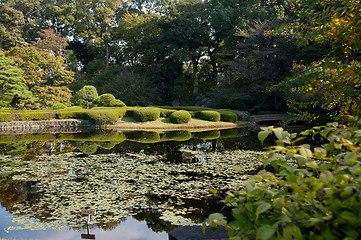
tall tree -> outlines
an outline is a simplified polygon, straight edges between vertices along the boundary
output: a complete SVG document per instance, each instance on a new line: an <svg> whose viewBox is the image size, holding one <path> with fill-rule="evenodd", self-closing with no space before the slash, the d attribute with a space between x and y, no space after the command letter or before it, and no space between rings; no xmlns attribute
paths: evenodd
<svg viewBox="0 0 361 240"><path fill-rule="evenodd" d="M209 38L209 29L208 18L204 9L203 1L199 0L184 0L175 6L161 24L163 31L161 41L162 46L172 55L177 55L184 61L190 60L192 65L193 73L193 93L197 94L199 89L198 74L198 66L200 58L206 54L205 45Z"/></svg>
<svg viewBox="0 0 361 240"><path fill-rule="evenodd" d="M35 99L32 93L27 89L23 75L24 71L14 65L16 64L10 59L5 57L4 53L0 51L0 100L0 107L20 107L27 103L33 103Z"/></svg>
<svg viewBox="0 0 361 240"><path fill-rule="evenodd" d="M76 39L84 41L88 44L103 48L105 55L105 66L108 67L110 58L109 51L109 47L113 40L112 36L112 32L117 22L117 16L118 12L125 8L128 1L126 0L79 0L76 2L75 29L74 35Z"/></svg>
<svg viewBox="0 0 361 240"><path fill-rule="evenodd" d="M41 52L33 47L15 47L6 52L6 56L10 58L21 68L25 71L24 76L27 87L38 99L38 107L44 107L51 106L56 103L63 103L67 105L70 105L71 92L67 86L74 80L74 73L70 71L65 70L64 58L57 56L52 56L47 52Z"/></svg>
<svg viewBox="0 0 361 240"><path fill-rule="evenodd" d="M127 12L121 19L117 30L119 38L121 39L121 43L119 44L122 57L123 61L132 66L139 64L151 64L157 61L158 46L159 40L159 36L161 32L160 28L157 25L159 19L159 15L151 14L139 14L131 13Z"/></svg>
<svg viewBox="0 0 361 240"><path fill-rule="evenodd" d="M310 119L310 120L319 118L321 114L326 113L333 118L337 118L344 117L348 115L356 115L361 116L361 43L361 14L360 16L361 6L360 1L337 0L335 1L327 0L323 1L319 0L301 0L303 8L298 11L300 18L297 22L287 25L279 31L282 34L288 34L296 40L300 47L306 48L316 44L327 47L327 50L320 59L316 59L308 65L298 64L294 76L285 81L285 86L284 90L290 105L301 117Z"/></svg>

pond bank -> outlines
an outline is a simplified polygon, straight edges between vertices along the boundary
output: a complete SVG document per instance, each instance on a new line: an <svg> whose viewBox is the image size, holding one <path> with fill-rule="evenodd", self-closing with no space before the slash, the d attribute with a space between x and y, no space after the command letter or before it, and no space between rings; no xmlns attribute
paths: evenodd
<svg viewBox="0 0 361 240"><path fill-rule="evenodd" d="M190 124L175 124L169 123L163 119L160 119L156 121L148 122L141 122L119 121L112 125L99 126L93 124L87 120L66 119L68 120L35 121L24 121L4 122L0 122L0 134L34 133L61 132L81 132L86 130L100 128L130 130L150 130L159 129L176 130L199 129L205 130L218 129L235 128L245 126L247 126L247 122L240 122L236 123L226 122L212 122L195 119Z"/></svg>

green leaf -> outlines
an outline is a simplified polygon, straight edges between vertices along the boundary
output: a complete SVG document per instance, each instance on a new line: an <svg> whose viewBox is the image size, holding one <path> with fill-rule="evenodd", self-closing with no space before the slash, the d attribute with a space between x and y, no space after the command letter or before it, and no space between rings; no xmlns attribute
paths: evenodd
<svg viewBox="0 0 361 240"><path fill-rule="evenodd" d="M206 227L206 223L207 222L203 221L202 226L202 231L204 235L205 233L206 229L207 225Z"/></svg>
<svg viewBox="0 0 361 240"><path fill-rule="evenodd" d="M209 191L214 194L217 194L219 192L215 189L211 188L209 188Z"/></svg>
<svg viewBox="0 0 361 240"><path fill-rule="evenodd" d="M302 238L302 233L299 227L293 224L291 225L289 225L284 228L283 235L284 239L288 239L301 240Z"/></svg>
<svg viewBox="0 0 361 240"><path fill-rule="evenodd" d="M225 221L225 216L220 213L214 213L210 215L208 219L209 223L209 226L216 229L217 225L225 226L227 223L226 219Z"/></svg>
<svg viewBox="0 0 361 240"><path fill-rule="evenodd" d="M266 240L270 239L274 234L275 233L275 229L270 226L271 225L266 224L264 225L263 225L259 228L258 228L256 237L257 239Z"/></svg>
<svg viewBox="0 0 361 240"><path fill-rule="evenodd" d="M264 202L262 203L257 207L256 214L256 219L258 219L259 215L260 214L265 212L269 209L271 208L271 204Z"/></svg>
<svg viewBox="0 0 361 240"><path fill-rule="evenodd" d="M270 131L260 131L258 134L258 138L260 141L262 145L264 141L266 138L267 138L270 133Z"/></svg>
<svg viewBox="0 0 361 240"><path fill-rule="evenodd" d="M276 128L273 130L276 136L279 140L284 140L285 139L282 133L283 131L283 129L281 128Z"/></svg>

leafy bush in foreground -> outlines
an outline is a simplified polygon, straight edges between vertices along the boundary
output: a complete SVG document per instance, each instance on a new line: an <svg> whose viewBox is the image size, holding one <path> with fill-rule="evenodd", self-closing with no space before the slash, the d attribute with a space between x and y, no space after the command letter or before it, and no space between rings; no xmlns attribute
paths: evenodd
<svg viewBox="0 0 361 240"><path fill-rule="evenodd" d="M220 121L221 117L221 114L215 111L210 111L206 110L208 111L201 111L199 114L200 118L203 120L213 121L215 122Z"/></svg>
<svg viewBox="0 0 361 240"><path fill-rule="evenodd" d="M187 123L191 120L191 116L189 112L184 110L180 110L172 113L169 117L170 121L173 123L178 124Z"/></svg>
<svg viewBox="0 0 361 240"><path fill-rule="evenodd" d="M263 170L247 182L244 189L228 192L224 201L226 205L232 208L233 220L229 221L220 213L211 214L208 219L212 228L218 225L224 226L228 231L230 239L360 239L361 214L361 120L352 127L339 126L336 122L325 126L312 128L303 132L299 135L295 133L291 134L281 128L262 128L258 138L263 142L271 132L278 138L277 146L272 147L264 157L264 166L271 166L274 171L270 172ZM317 136L328 139L328 143L320 147L312 147L307 144L293 145L307 136Z"/></svg>
<svg viewBox="0 0 361 240"><path fill-rule="evenodd" d="M143 108L139 108L135 109L133 113L136 120L140 122L153 121L157 120L160 116L160 110L156 108L149 107L145 107Z"/></svg>

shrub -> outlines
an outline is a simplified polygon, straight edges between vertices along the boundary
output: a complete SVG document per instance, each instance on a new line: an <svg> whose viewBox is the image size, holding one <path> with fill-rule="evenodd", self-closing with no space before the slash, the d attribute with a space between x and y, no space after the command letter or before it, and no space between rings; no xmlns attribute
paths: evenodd
<svg viewBox="0 0 361 240"><path fill-rule="evenodd" d="M126 105L124 102L118 99L113 99L115 100L111 100L110 103L110 107L125 107Z"/></svg>
<svg viewBox="0 0 361 240"><path fill-rule="evenodd" d="M187 123L191 120L191 116L189 112L184 110L180 110L172 113L169 117L169 118L172 123L179 124Z"/></svg>
<svg viewBox="0 0 361 240"><path fill-rule="evenodd" d="M232 112L233 112L237 115L238 119L238 121L246 121L250 120L251 116L251 114L249 112L245 111L240 111L232 110Z"/></svg>
<svg viewBox="0 0 361 240"><path fill-rule="evenodd" d="M83 109L79 110L73 110L63 109L65 110L60 110L56 111L56 118L59 119L87 119L87 110Z"/></svg>
<svg viewBox="0 0 361 240"><path fill-rule="evenodd" d="M87 115L87 119L91 122L97 125L107 125L112 124L118 121L119 120L119 116L118 115L115 111L107 110L91 110L86 113Z"/></svg>
<svg viewBox="0 0 361 240"><path fill-rule="evenodd" d="M111 102L117 99L111 94L107 93L108 94L103 94L99 96L99 97L94 100L94 103L99 106L107 107L111 107Z"/></svg>
<svg viewBox="0 0 361 240"><path fill-rule="evenodd" d="M361 226L360 217L361 200L360 196L361 188L361 120L351 127L340 126L336 123L331 123L324 126L312 128L299 134L295 133L291 134L281 128L265 127L257 134L262 143L270 133L274 133L278 140L277 146L270 148L263 158L265 170L261 171L245 184L245 188L229 192L224 201L232 210L233 218L228 222L223 214L217 213L209 215L210 226L223 225L228 231L230 238L235 239L359 239ZM328 141L321 147L312 147L307 144L296 145L297 141L307 137L319 136Z"/></svg>
<svg viewBox="0 0 361 240"><path fill-rule="evenodd" d="M62 103L57 103L53 105L50 109L55 110L60 109L64 109L68 107L64 104Z"/></svg>
<svg viewBox="0 0 361 240"><path fill-rule="evenodd" d="M142 108L139 108L134 110L134 117L136 120L140 122L153 121L157 120L160 116L160 110L156 108L146 107Z"/></svg>
<svg viewBox="0 0 361 240"><path fill-rule="evenodd" d="M20 111L16 114L17 116L17 118L21 121L36 121L45 120L49 120L56 117L50 112L41 111L30 111L26 112Z"/></svg>
<svg viewBox="0 0 361 240"><path fill-rule="evenodd" d="M210 111L206 110L208 111L201 111L199 114L199 116L202 120L213 121L215 122L220 121L221 117L220 113L219 113L215 111Z"/></svg>
<svg viewBox="0 0 361 240"><path fill-rule="evenodd" d="M9 122L14 120L12 114L7 112L0 112L0 122Z"/></svg>
<svg viewBox="0 0 361 240"><path fill-rule="evenodd" d="M118 116L119 118L123 118L127 111L127 109L126 108L114 107L95 107L90 110L102 110L111 111L115 112Z"/></svg>
<svg viewBox="0 0 361 240"><path fill-rule="evenodd" d="M87 108L91 107L91 103L96 99L98 98L98 94L97 90L94 86L88 85L84 86L84 87L74 94L73 98L73 102L76 104L85 108Z"/></svg>
<svg viewBox="0 0 361 240"><path fill-rule="evenodd" d="M219 110L217 110L221 115L221 119L220 119L221 121L230 122L237 122L238 120L238 115L233 112L229 110L223 109Z"/></svg>
<svg viewBox="0 0 361 240"><path fill-rule="evenodd" d="M65 110L71 111L76 110L80 110L84 109L80 106L73 106L69 107L66 107Z"/></svg>
<svg viewBox="0 0 361 240"><path fill-rule="evenodd" d="M160 116L166 118L170 116L170 115L176 111L176 110L171 109L167 109L159 108L160 112Z"/></svg>

